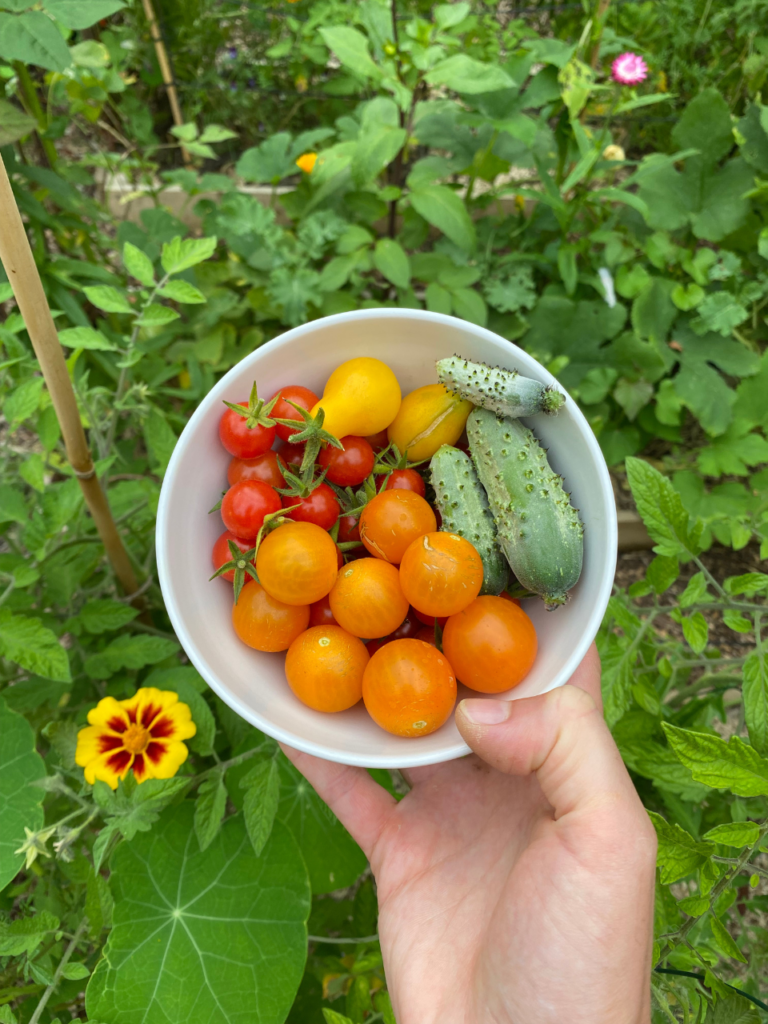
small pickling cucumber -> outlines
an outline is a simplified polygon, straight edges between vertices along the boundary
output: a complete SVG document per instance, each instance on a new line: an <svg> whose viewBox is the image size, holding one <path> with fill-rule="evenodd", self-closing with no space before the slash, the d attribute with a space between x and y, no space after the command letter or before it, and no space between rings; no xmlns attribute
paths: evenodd
<svg viewBox="0 0 768 1024"><path fill-rule="evenodd" d="M548 414L556 413L565 402L565 395L555 388L522 376L518 372L492 367L480 362L473 362L456 356L436 361L438 380L447 388L473 404L503 416L514 418L529 416L541 412Z"/></svg>
<svg viewBox="0 0 768 1024"><path fill-rule="evenodd" d="M496 525L498 542L519 582L528 589L542 596L549 610L565 603L568 592L577 582L581 574L583 554L583 525L563 486L563 479L551 469L545 452L531 431L516 419L500 418L488 410L476 408L470 415L467 426L470 448L479 479L485 489Z"/></svg>
<svg viewBox="0 0 768 1024"><path fill-rule="evenodd" d="M470 541L481 556L483 564L483 584L479 594L497 595L506 589L509 579L508 565L497 543L495 524L489 506L487 496L479 480L471 460L465 453L454 447L442 445L432 458L430 466L432 484L435 494L436 503L442 518L442 529L452 532Z"/></svg>

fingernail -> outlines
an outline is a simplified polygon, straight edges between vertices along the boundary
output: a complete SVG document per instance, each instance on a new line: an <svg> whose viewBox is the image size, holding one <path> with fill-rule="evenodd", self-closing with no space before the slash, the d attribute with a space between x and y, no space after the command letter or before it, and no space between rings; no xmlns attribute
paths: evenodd
<svg viewBox="0 0 768 1024"><path fill-rule="evenodd" d="M463 714L470 722L480 725L496 725L507 720L511 710L511 702L495 700L475 699L464 699L459 706Z"/></svg>

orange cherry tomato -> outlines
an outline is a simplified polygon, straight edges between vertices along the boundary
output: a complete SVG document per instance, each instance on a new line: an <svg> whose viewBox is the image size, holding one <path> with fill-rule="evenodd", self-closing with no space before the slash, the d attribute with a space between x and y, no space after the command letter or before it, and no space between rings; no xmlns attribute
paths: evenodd
<svg viewBox="0 0 768 1024"><path fill-rule="evenodd" d="M257 554L256 569L261 584L270 595L286 604L295 605L308 605L316 602L329 593L334 584L338 570L336 545L326 531L314 524L302 522L288 522L275 529L264 538Z"/></svg>
<svg viewBox="0 0 768 1024"><path fill-rule="evenodd" d="M369 714L380 727L395 735L409 737L428 735L441 727L452 713L456 698L456 678L448 659L433 646L421 640L406 638L388 643L371 657L363 677L363 698Z"/></svg>
<svg viewBox="0 0 768 1024"><path fill-rule="evenodd" d="M386 636L399 627L408 614L408 602L402 593L397 569L389 563L373 558L362 558L348 564L338 573L338 577L329 597L333 614L340 626L357 637L374 638Z"/></svg>
<svg viewBox="0 0 768 1024"><path fill-rule="evenodd" d="M305 704L315 710L329 713L343 711L353 706L361 699L363 675L369 660L369 655L363 642L337 625L311 627L296 638L289 648L285 665L286 676L293 693Z"/></svg>
<svg viewBox="0 0 768 1024"><path fill-rule="evenodd" d="M327 595L310 606L310 612L309 623L310 627L323 626L338 625L331 610L328 595Z"/></svg>
<svg viewBox="0 0 768 1024"><path fill-rule="evenodd" d="M259 480L274 488L280 488L285 487L285 481L277 460L277 453L270 450L252 459L242 459L235 456L229 463L227 474L228 481L230 485L246 480Z"/></svg>
<svg viewBox="0 0 768 1024"><path fill-rule="evenodd" d="M443 649L461 682L473 690L486 693L498 693L518 685L531 669L537 653L537 635L532 622L525 612L510 600L492 596L479 597L459 613L449 618L443 633Z"/></svg>
<svg viewBox="0 0 768 1024"><path fill-rule="evenodd" d="M445 532L433 532L413 542L403 556L400 566L400 580L403 592L413 607L427 615L439 617L456 614L468 605L477 597L483 582L483 566L481 557L471 543L458 535Z"/></svg>
<svg viewBox="0 0 768 1024"><path fill-rule="evenodd" d="M436 519L433 511L426 500L413 492L404 490L386 490L379 493L367 503L361 515L359 524L360 536L367 550L376 557L395 564L399 563L411 543L421 537L436 530Z"/></svg>
<svg viewBox="0 0 768 1024"><path fill-rule="evenodd" d="M237 636L250 647L263 652L276 652L287 650L295 639L307 629L310 614L308 605L288 605L272 597L256 580L248 580L241 591L238 602L233 606L232 621Z"/></svg>

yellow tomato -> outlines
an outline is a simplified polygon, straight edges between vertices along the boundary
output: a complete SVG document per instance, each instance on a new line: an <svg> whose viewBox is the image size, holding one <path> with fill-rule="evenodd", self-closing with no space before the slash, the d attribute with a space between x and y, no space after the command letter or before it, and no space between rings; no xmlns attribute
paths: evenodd
<svg viewBox="0 0 768 1024"><path fill-rule="evenodd" d="M326 385L322 398L312 409L313 416L322 408L325 413L324 428L338 438L350 435L365 437L385 429L396 418L401 400L401 389L391 368L377 358L361 357L344 362L333 372Z"/></svg>
<svg viewBox="0 0 768 1024"><path fill-rule="evenodd" d="M409 462L431 458L443 444L453 445L461 436L470 412L473 407L471 403L460 398L438 383L415 389L403 399L398 413L388 430L389 441L396 444L401 454L407 451Z"/></svg>

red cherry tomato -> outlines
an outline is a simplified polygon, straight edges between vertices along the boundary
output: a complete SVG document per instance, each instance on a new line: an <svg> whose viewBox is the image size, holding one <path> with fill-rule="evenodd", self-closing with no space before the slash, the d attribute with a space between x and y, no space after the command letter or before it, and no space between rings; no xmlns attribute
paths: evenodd
<svg viewBox="0 0 768 1024"><path fill-rule="evenodd" d="M406 468L404 469L396 469L386 478L383 489L386 490L392 490L401 489L411 491L424 498L426 491L425 483L422 477L416 470Z"/></svg>
<svg viewBox="0 0 768 1024"><path fill-rule="evenodd" d="M413 613L422 623L431 628L434 627L435 618L427 615L413 608ZM447 617L437 617L438 626L442 629L447 621Z"/></svg>
<svg viewBox="0 0 768 1024"><path fill-rule="evenodd" d="M343 446L343 450L330 446L320 451L317 462L325 470L328 481L342 487L359 485L369 476L373 469L375 461L374 450L365 438L348 435L340 439Z"/></svg>
<svg viewBox="0 0 768 1024"><path fill-rule="evenodd" d="M338 540L340 543L360 541L359 520L356 516L348 515L350 516L342 516L339 520L339 527Z"/></svg>
<svg viewBox="0 0 768 1024"><path fill-rule="evenodd" d="M330 607L328 595L318 601L310 605L309 627L322 626L338 625Z"/></svg>
<svg viewBox="0 0 768 1024"><path fill-rule="evenodd" d="M246 542L255 540L266 515L276 512L281 508L280 497L274 489L261 481L248 480L237 483L228 490L222 499L221 510L222 519L226 528Z"/></svg>
<svg viewBox="0 0 768 1024"><path fill-rule="evenodd" d="M294 407L287 403L289 401L309 412L319 400L319 396L315 395L310 389L297 385L290 385L280 389L275 394L280 396L275 404L270 415L275 418L300 420L301 416ZM276 429L278 437L285 441L293 434L299 432L300 428L293 428L278 424Z"/></svg>
<svg viewBox="0 0 768 1024"><path fill-rule="evenodd" d="M227 473L228 481L230 485L246 480L259 480L274 488L285 487L285 481L277 460L277 453L270 450L253 459L241 459L236 457L231 460Z"/></svg>
<svg viewBox="0 0 768 1024"><path fill-rule="evenodd" d="M218 570L222 565L232 560L232 555L229 549L229 541L233 541L240 551L244 552L253 547L252 543L238 538L228 530L223 532L215 543L212 552L212 561L214 570ZM231 583L234 581L234 568L223 574L220 578Z"/></svg>
<svg viewBox="0 0 768 1024"><path fill-rule="evenodd" d="M330 530L338 518L340 507L337 499L332 489L326 483L321 483L305 498L294 496L283 496L282 503L284 508L288 508L294 505L300 506L287 514L288 518L301 522L313 523L325 530Z"/></svg>
<svg viewBox="0 0 768 1024"><path fill-rule="evenodd" d="M269 450L274 442L276 430L275 426L267 427L258 424L252 428L248 428L246 418L227 408L220 419L219 426L219 436L224 447L231 455L244 459L252 459ZM248 399L236 403L248 407Z"/></svg>
<svg viewBox="0 0 768 1024"><path fill-rule="evenodd" d="M365 438L374 450L375 451L380 451L387 447L389 443L388 432L386 428L378 432Z"/></svg>
<svg viewBox="0 0 768 1024"><path fill-rule="evenodd" d="M433 628L422 626L420 630L415 634L414 638L418 639L430 644L435 647L437 647Z"/></svg>
<svg viewBox="0 0 768 1024"><path fill-rule="evenodd" d="M344 555L340 547L336 544L337 562L337 566L340 570L344 564Z"/></svg>
<svg viewBox="0 0 768 1024"><path fill-rule="evenodd" d="M390 640L402 639L415 636L423 628L421 622L417 617L415 609L411 607L402 623L391 635Z"/></svg>
<svg viewBox="0 0 768 1024"><path fill-rule="evenodd" d="M292 471L300 467L304 455L305 445L285 443L275 453Z"/></svg>

